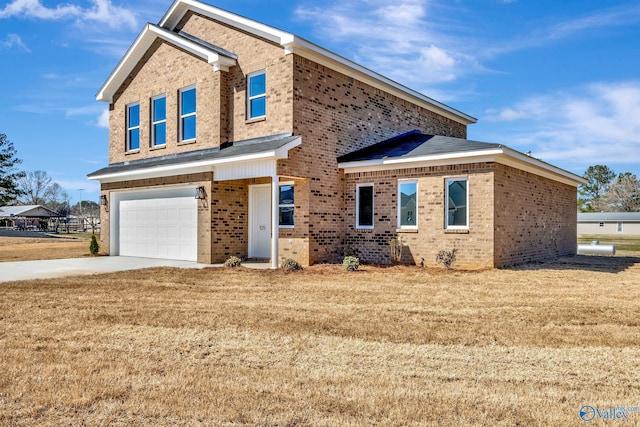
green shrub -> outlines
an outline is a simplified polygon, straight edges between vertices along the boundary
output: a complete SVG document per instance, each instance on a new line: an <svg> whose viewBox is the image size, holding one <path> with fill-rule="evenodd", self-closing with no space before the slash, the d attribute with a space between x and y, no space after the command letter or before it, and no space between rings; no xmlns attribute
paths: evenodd
<svg viewBox="0 0 640 427"><path fill-rule="evenodd" d="M281 268L288 272L292 271L301 270L302 268L300 264L296 261L292 259L288 258L283 260L281 264Z"/></svg>
<svg viewBox="0 0 640 427"><path fill-rule="evenodd" d="M458 250L459 249L455 248L450 251L440 250L436 258L436 262L441 263L448 269L450 269L453 263L455 262L456 258L456 254Z"/></svg>
<svg viewBox="0 0 640 427"><path fill-rule="evenodd" d="M99 251L99 245L98 243L95 235L92 235L91 238L90 249L90 253L93 255L97 255Z"/></svg>
<svg viewBox="0 0 640 427"><path fill-rule="evenodd" d="M232 267L237 267L241 266L242 260L239 258L235 256L231 256L231 257L227 259L224 263L224 267L229 267L234 268Z"/></svg>
<svg viewBox="0 0 640 427"><path fill-rule="evenodd" d="M359 258L358 258L354 256L346 256L343 261L343 267L345 271L354 271L358 269L360 264L359 262Z"/></svg>

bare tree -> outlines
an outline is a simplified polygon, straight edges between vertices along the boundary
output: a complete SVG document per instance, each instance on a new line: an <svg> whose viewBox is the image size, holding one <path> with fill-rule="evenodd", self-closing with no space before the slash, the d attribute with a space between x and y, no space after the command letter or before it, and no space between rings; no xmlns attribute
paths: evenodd
<svg viewBox="0 0 640 427"><path fill-rule="evenodd" d="M47 191L51 184L52 178L48 176L45 171L37 170L32 172L28 172L25 176L19 179L19 187L23 194L20 199L21 202L30 205L46 205L47 201Z"/></svg>
<svg viewBox="0 0 640 427"><path fill-rule="evenodd" d="M626 172L618 175L615 181L609 185L606 195L602 198L604 210L616 212L640 212L640 182L636 176L630 172Z"/></svg>

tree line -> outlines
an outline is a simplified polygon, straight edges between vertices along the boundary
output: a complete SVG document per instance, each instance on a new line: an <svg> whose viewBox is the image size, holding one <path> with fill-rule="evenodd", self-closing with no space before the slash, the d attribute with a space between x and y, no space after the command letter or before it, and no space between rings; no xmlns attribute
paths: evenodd
<svg viewBox="0 0 640 427"><path fill-rule="evenodd" d="M17 151L14 145L5 134L0 133L0 206L20 204L29 205L41 205L56 212L62 216L75 215L99 215L99 205L92 201L81 201L71 206L71 196L44 171L39 170L28 172L18 169L22 161L17 155Z"/></svg>
<svg viewBox="0 0 640 427"><path fill-rule="evenodd" d="M578 209L582 212L640 212L640 182L635 174L629 172L625 172L617 174L606 165L594 165L588 167L583 177L588 181L579 187Z"/></svg>

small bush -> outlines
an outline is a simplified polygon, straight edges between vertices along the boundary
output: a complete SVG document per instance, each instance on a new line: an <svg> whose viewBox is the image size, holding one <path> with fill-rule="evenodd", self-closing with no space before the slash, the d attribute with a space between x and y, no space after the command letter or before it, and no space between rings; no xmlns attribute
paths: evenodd
<svg viewBox="0 0 640 427"><path fill-rule="evenodd" d="M91 237L90 248L89 247L91 255L97 255L99 251L99 245L98 243L95 235L92 235Z"/></svg>
<svg viewBox="0 0 640 427"><path fill-rule="evenodd" d="M283 260L281 264L281 268L288 272L292 271L301 270L302 268L300 264L296 261L292 259L288 258Z"/></svg>
<svg viewBox="0 0 640 427"><path fill-rule="evenodd" d="M234 268L232 267L237 267L241 266L242 260L239 258L235 256L231 256L231 257L227 259L224 263L224 267L229 267Z"/></svg>
<svg viewBox="0 0 640 427"><path fill-rule="evenodd" d="M359 258L358 258L354 256L346 256L343 261L343 267L345 271L354 271L358 269L360 264L359 262Z"/></svg>
<svg viewBox="0 0 640 427"><path fill-rule="evenodd" d="M456 258L456 254L458 250L459 249L455 248L450 251L440 250L436 258L436 262L441 263L448 269L450 269L453 263L455 262Z"/></svg>

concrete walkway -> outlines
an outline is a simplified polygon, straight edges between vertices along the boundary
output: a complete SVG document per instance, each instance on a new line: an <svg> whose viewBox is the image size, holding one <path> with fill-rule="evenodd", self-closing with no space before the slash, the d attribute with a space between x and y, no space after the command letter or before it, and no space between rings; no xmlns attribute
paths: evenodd
<svg viewBox="0 0 640 427"><path fill-rule="evenodd" d="M84 275L122 271L156 267L198 268L213 267L221 267L223 264L200 264L195 262L174 260L131 257L108 256L93 257L66 259L11 262L0 262L0 282L53 278L78 275ZM242 266L253 268L270 268L270 263L247 263Z"/></svg>

